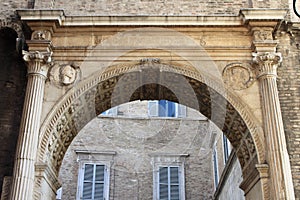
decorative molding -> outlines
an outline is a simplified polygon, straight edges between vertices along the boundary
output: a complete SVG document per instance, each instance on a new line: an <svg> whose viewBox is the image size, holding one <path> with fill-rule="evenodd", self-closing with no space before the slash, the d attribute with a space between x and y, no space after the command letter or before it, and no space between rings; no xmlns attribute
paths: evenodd
<svg viewBox="0 0 300 200"><path fill-rule="evenodd" d="M38 51L32 52L23 51L23 58L27 63L28 61L28 68L27 73L30 74L36 74L44 76L46 78L47 78L48 68L49 70L49 65L51 62L51 58L52 52L43 53ZM39 64L36 64L37 63Z"/></svg>
<svg viewBox="0 0 300 200"><path fill-rule="evenodd" d="M40 178L44 179L51 188L52 189L55 194L56 192L61 186L62 185L58 179L57 175L56 174L47 164L43 163L39 163L35 164L35 176L36 178Z"/></svg>
<svg viewBox="0 0 300 200"><path fill-rule="evenodd" d="M50 31L46 30L36 30L38 31L34 31L32 34L32 35L31 39L34 40L51 40L51 35Z"/></svg>
<svg viewBox="0 0 300 200"><path fill-rule="evenodd" d="M269 190L269 166L266 164L256 164L256 167L259 173L261 183L261 187L263 196L263 199L270 199Z"/></svg>
<svg viewBox="0 0 300 200"><path fill-rule="evenodd" d="M223 73L222 73L225 84L230 88L234 89L235 90L242 90L248 88L253 84L254 80L252 71L248 65L240 63L231 63L224 68Z"/></svg>
<svg viewBox="0 0 300 200"><path fill-rule="evenodd" d="M272 36L273 28L268 27L260 28L255 27L253 28L252 29L253 33L254 41L260 41L273 40L273 34Z"/></svg>
<svg viewBox="0 0 300 200"><path fill-rule="evenodd" d="M281 53L274 53L268 52L264 52L262 53L253 53L253 60L257 65L257 78L262 78L272 76L276 77L277 75L277 69L278 65L282 60Z"/></svg>
<svg viewBox="0 0 300 200"><path fill-rule="evenodd" d="M128 26L126 25L135 26L204 26L241 26L246 24L250 21L255 21L259 20L260 23L268 24L268 26L276 25L278 21L279 22L283 20L288 10L282 9L242 9L238 16L166 16L66 16L63 10L35 10L27 10L17 10L18 15L20 16L22 21L41 21L41 20L57 22L61 26L96 26L101 25Z"/></svg>

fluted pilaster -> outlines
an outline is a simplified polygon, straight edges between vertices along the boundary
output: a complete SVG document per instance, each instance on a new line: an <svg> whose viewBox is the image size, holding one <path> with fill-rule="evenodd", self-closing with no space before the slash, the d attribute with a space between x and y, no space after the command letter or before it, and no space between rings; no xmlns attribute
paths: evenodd
<svg viewBox="0 0 300 200"><path fill-rule="evenodd" d="M35 174L35 162L37 149L41 114L45 82L47 75L49 64L51 60L51 53L31 52L24 52L24 60L27 61L28 73L28 79L21 123L16 154L13 181L10 199L15 200L27 200L32 199L33 195L34 180Z"/></svg>
<svg viewBox="0 0 300 200"><path fill-rule="evenodd" d="M265 52L263 53L257 53L253 54L254 60L257 64L258 77L259 81L262 105L265 137L266 138L267 158L269 166L270 180L270 199L275 199L279 200L284 199L292 200L295 199L292 181L291 169L287 150L280 106L276 79L277 75L277 69L278 65L281 61L281 55L278 53L271 53Z"/></svg>

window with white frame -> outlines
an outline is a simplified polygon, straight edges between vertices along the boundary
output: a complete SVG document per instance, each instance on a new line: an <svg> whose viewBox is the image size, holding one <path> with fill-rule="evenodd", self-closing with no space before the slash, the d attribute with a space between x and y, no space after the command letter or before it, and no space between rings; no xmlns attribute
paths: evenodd
<svg viewBox="0 0 300 200"><path fill-rule="evenodd" d="M84 174L83 175L81 180L82 182L79 195L81 200L101 200L108 199L107 189L108 185L107 169L105 165L101 164L87 163L85 163L82 170L84 171L80 174Z"/></svg>
<svg viewBox="0 0 300 200"><path fill-rule="evenodd" d="M78 184L77 196L76 200L109 200L110 173L110 167L113 161L113 158L116 152L97 152L81 150L75 150L78 157L77 159L79 163Z"/></svg>
<svg viewBox="0 0 300 200"><path fill-rule="evenodd" d="M166 100L158 100L160 101L154 100L156 101L149 101L148 104L148 112L149 116L155 117L186 117L186 106L170 101Z"/></svg>
<svg viewBox="0 0 300 200"><path fill-rule="evenodd" d="M225 135L223 133L223 143L224 159L224 163L225 165L227 161L231 152L231 148L230 144L231 145L229 141Z"/></svg>
<svg viewBox="0 0 300 200"><path fill-rule="evenodd" d="M158 195L160 200L180 200L180 172L181 170L179 166L165 166L163 167L159 167L158 178L159 181L158 186Z"/></svg>
<svg viewBox="0 0 300 200"><path fill-rule="evenodd" d="M117 116L118 114L118 106L114 106L116 107L113 107L101 113L101 115L108 116Z"/></svg>
<svg viewBox="0 0 300 200"><path fill-rule="evenodd" d="M216 146L213 151L213 162L214 178L214 182L215 188L217 188L219 180L218 164L218 160L217 155Z"/></svg>
<svg viewBox="0 0 300 200"><path fill-rule="evenodd" d="M185 159L189 154L181 154L179 155L154 155L153 158L154 169L153 178L154 182L153 189L153 200L185 200L185 194L184 165Z"/></svg>

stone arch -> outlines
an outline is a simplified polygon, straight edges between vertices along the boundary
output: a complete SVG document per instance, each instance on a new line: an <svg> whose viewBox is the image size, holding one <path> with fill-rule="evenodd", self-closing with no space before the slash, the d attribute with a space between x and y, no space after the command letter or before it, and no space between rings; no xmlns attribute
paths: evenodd
<svg viewBox="0 0 300 200"><path fill-rule="evenodd" d="M139 79L142 72L141 63L137 62L112 65L103 72L94 75L84 81L79 83L65 94L50 112L42 125L40 132L40 138L37 161L42 162L48 162L54 171L58 173L62 160L67 149L76 135L88 122L99 114L112 106L112 90L116 88L118 81L126 74ZM187 102L179 102L196 109L213 121L226 135L236 150L238 158L243 170L243 176L248 176L249 170L255 168L255 164L261 163L265 163L265 154L262 130L260 124L252 114L246 104L229 90L223 90L223 84L215 80L205 77L191 67L169 62L168 63L160 62L157 69L160 74L163 71L184 77L191 86L197 97L199 105L191 105ZM212 96L216 99L223 98L226 102L225 112L226 112L224 125L219 118L212 119L210 107L214 100ZM165 95L157 96L153 96L154 93L146 94L141 87L137 87L133 79L128 82L133 87L135 92L130 97L129 101L139 99L165 99L174 100L171 96ZM163 94L164 88L157 84L151 85L152 84L145 85L144 91L151 91L155 87L156 94ZM125 103L124 99L121 95L116 105L121 103ZM221 107L217 109L225 109Z"/></svg>

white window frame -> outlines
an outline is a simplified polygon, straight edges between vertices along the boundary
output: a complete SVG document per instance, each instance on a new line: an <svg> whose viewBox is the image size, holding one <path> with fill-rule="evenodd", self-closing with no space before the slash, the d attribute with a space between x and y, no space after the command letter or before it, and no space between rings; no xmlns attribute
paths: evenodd
<svg viewBox="0 0 300 200"><path fill-rule="evenodd" d="M213 150L213 167L214 181L215 189L217 188L219 181L219 176L218 161L218 156L216 146L215 146Z"/></svg>
<svg viewBox="0 0 300 200"><path fill-rule="evenodd" d="M80 168L78 180L78 194L77 198L78 200L82 200L83 199L82 195L83 197L82 191L83 193L84 177L85 165L93 165L93 182L92 180L93 187L92 196L95 194L94 188L95 184L95 180L96 166L104 166L104 185L103 194L104 200L108 200L109 198L109 176L110 172L108 166L107 168L107 163L97 162L85 162L83 163L82 163ZM92 197L92 199L91 200L95 199Z"/></svg>
<svg viewBox="0 0 300 200"><path fill-rule="evenodd" d="M102 165L106 166L105 167L104 178L104 198L105 200L109 200L109 196L110 180L111 170L110 172L111 167L113 164L113 160L116 153L117 152L111 151L100 151L102 152L95 151L79 150L75 150L75 151L77 155L77 162L79 162L78 178L76 200L82 200L82 196L84 177L84 168L85 164Z"/></svg>
<svg viewBox="0 0 300 200"><path fill-rule="evenodd" d="M150 100L152 101L148 101L148 116L151 117L161 117L178 118L182 118L186 117L186 106L184 105L179 104L175 102L173 102L175 105L175 115L174 117L164 116L159 116L159 101L157 100ZM166 109L166 113L168 113L168 110L167 110ZM182 112L179 111L182 110ZM171 102L170 100L169 102ZM168 109L168 106L167 108Z"/></svg>
<svg viewBox="0 0 300 200"><path fill-rule="evenodd" d="M153 157L152 158L153 170L153 200L160 200L159 197L159 168L162 167L179 167L179 184L180 200L185 200L185 173L184 168L185 158L189 156L188 154L167 154L169 155L163 154L153 154L149 156Z"/></svg>
<svg viewBox="0 0 300 200"><path fill-rule="evenodd" d="M230 154L232 149L231 147L231 143L230 142L225 135L224 133L222 137L223 141L223 145L224 159L224 164L226 164L228 159L229 159Z"/></svg>

